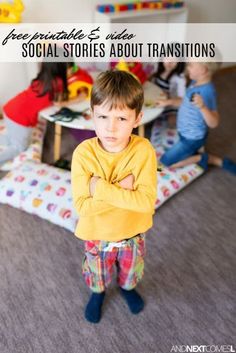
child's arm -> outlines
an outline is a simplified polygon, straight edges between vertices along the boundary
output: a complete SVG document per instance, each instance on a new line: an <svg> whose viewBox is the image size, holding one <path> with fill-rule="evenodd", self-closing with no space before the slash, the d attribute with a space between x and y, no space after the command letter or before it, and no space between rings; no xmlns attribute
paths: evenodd
<svg viewBox="0 0 236 353"><path fill-rule="evenodd" d="M73 98L71 98L67 100L63 100L62 96L59 96L59 99L57 101L53 101L53 105L60 107L70 106L71 104L76 103L80 103L80 102L85 100L87 96L86 95L83 91L82 93L77 96Z"/></svg>
<svg viewBox="0 0 236 353"><path fill-rule="evenodd" d="M72 159L71 178L73 201L74 206L79 215L84 216L90 216L100 214L109 210L114 207L109 204L102 201L98 201L94 200L91 196L90 189L90 181L94 179L99 179L96 177L92 177L90 173L86 169L83 165L83 156L76 153L75 152Z"/></svg>
<svg viewBox="0 0 236 353"><path fill-rule="evenodd" d="M180 97L174 97L176 98L162 99L158 99L156 102L157 105L161 107L163 107L170 106L170 105L178 108L181 104L183 99Z"/></svg>
<svg viewBox="0 0 236 353"><path fill-rule="evenodd" d="M131 174L130 174L127 176L118 183L123 189L129 190L133 190L134 188L134 176ZM98 177L91 177L89 185L90 193L91 196L95 195L94 194L97 182L100 178Z"/></svg>
<svg viewBox="0 0 236 353"><path fill-rule="evenodd" d="M210 110L204 103L203 99L200 94L194 94L193 98L192 99L194 105L198 108L199 108L203 115L205 121L208 126L208 127L213 128L217 127L219 123L219 115L217 111Z"/></svg>
<svg viewBox="0 0 236 353"><path fill-rule="evenodd" d="M157 167L156 156L155 151L150 149L147 155L144 155L143 161L141 161L140 170L137 179L134 183L134 190L132 190L132 178L133 177L129 176L122 180L124 181L120 181L120 186L112 184L100 178L94 181L93 195L93 199L98 201L102 201L116 207L131 210L136 212L147 213L153 212L156 198L156 187ZM124 179L129 178L126 180Z"/></svg>

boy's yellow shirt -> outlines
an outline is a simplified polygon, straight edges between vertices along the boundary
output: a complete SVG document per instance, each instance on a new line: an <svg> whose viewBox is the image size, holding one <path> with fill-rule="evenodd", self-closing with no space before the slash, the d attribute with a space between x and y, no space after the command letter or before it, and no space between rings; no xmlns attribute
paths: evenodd
<svg viewBox="0 0 236 353"><path fill-rule="evenodd" d="M127 147L121 152L113 153L105 151L100 145L97 137L82 142L74 151L72 161L72 189L73 201L75 208L79 215L79 220L76 228L75 235L84 240L94 240L117 241L130 238L140 233L147 231L152 225L152 216L154 212L154 207L157 194L156 190L157 186L157 164L155 150L147 139L135 135L131 135L130 141ZM120 187L118 183L130 174L134 174L134 190L126 190ZM97 183L93 197L90 196L89 184L91 176L96 176L100 177Z"/></svg>

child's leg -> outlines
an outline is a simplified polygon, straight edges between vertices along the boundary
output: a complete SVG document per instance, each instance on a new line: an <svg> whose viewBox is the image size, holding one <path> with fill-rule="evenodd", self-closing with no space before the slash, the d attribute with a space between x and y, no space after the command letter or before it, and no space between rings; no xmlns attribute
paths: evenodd
<svg viewBox="0 0 236 353"><path fill-rule="evenodd" d="M13 146L7 146L4 150L0 152L0 166L9 160L13 159L18 154L18 150Z"/></svg>
<svg viewBox="0 0 236 353"><path fill-rule="evenodd" d="M0 134L0 145L5 146L9 145L10 143L10 141L8 133L8 129L6 127L6 119L4 115L3 117L4 122L5 126L6 132L5 134Z"/></svg>
<svg viewBox="0 0 236 353"><path fill-rule="evenodd" d="M226 158L221 158L217 156L209 154L208 155L208 164L223 168L225 170L235 175L236 175L236 163L230 159Z"/></svg>
<svg viewBox="0 0 236 353"><path fill-rule="evenodd" d="M205 170L207 169L208 165L212 165L215 166L220 167L229 172L232 174L236 175L236 163L231 160L227 158L221 158L217 156L206 153L202 153L188 158L184 160L174 164L170 167L175 168L183 167L192 163L196 163L200 166Z"/></svg>
<svg viewBox="0 0 236 353"><path fill-rule="evenodd" d="M198 162L198 158L194 155L197 153L198 149L202 147L204 145L205 139L199 140L188 140L180 136L180 140L171 148L167 151L164 154L161 158L160 161L162 163L166 166L176 166L178 162L178 166L183 166L189 164ZM188 161L187 159L190 157L195 157L192 163L192 159ZM185 164L185 159L187 162Z"/></svg>
<svg viewBox="0 0 236 353"><path fill-rule="evenodd" d="M17 150L17 154L16 155L22 152L29 146L33 128L25 126L16 123L10 119L4 114L4 120L7 131L7 135L9 140L9 144Z"/></svg>
<svg viewBox="0 0 236 353"><path fill-rule="evenodd" d="M223 163L223 162L222 158L219 157L214 155L208 154L208 162L210 165L219 166L217 167L222 167Z"/></svg>
<svg viewBox="0 0 236 353"><path fill-rule="evenodd" d="M4 146L8 146L10 143L9 138L7 134L0 134L0 145Z"/></svg>
<svg viewBox="0 0 236 353"><path fill-rule="evenodd" d="M92 291L92 294L86 307L85 312L85 317L89 322L96 323L100 321L101 316L102 306L105 294L105 290L112 278L113 267L116 257L116 252L110 251L103 251L104 246L106 246L108 242L96 241L85 241L85 256L83 262L83 275L85 279L86 283Z"/></svg>
<svg viewBox="0 0 236 353"><path fill-rule="evenodd" d="M143 275L144 269L145 240L144 235L138 235L127 241L127 245L119 250L117 259L118 261L118 283L121 288L121 292L128 305L130 310L133 314L137 314L143 309L144 305L144 301L134 288L141 279Z"/></svg>
<svg viewBox="0 0 236 353"><path fill-rule="evenodd" d="M196 156L192 156L186 159L176 163L170 166L173 168L178 168L186 166L191 164L198 163L199 163L201 159L201 155L194 155Z"/></svg>
<svg viewBox="0 0 236 353"><path fill-rule="evenodd" d="M28 144L29 138L31 135L31 128L23 127L20 125L12 121L4 115L4 121L6 129L6 134L4 135L0 135L0 145L2 145L6 147L5 149L0 152L0 165L1 165L17 156L19 153L23 151Z"/></svg>

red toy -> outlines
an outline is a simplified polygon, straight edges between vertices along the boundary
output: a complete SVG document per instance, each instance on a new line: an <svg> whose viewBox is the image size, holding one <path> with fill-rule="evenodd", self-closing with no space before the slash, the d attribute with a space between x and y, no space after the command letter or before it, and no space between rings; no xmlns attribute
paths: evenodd
<svg viewBox="0 0 236 353"><path fill-rule="evenodd" d="M93 81L92 77L89 75L87 71L80 68L78 68L78 70L70 76L69 76L67 81L68 85L69 95L69 99L77 97L80 93L85 91L88 99L90 97Z"/></svg>
<svg viewBox="0 0 236 353"><path fill-rule="evenodd" d="M120 62L114 65L114 62L112 65L113 68L115 66L116 69L126 71L131 73L143 84L148 79L146 74L144 70L143 71L143 67L142 63L136 62L130 62L120 61Z"/></svg>

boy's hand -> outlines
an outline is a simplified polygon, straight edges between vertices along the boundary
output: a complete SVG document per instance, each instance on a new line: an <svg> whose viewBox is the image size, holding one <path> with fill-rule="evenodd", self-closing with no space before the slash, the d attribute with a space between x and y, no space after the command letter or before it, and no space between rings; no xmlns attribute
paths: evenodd
<svg viewBox="0 0 236 353"><path fill-rule="evenodd" d="M94 195L95 190L97 181L101 178L94 176L92 178L91 176L89 187L91 197L92 196Z"/></svg>
<svg viewBox="0 0 236 353"><path fill-rule="evenodd" d="M131 174L127 176L119 182L119 184L123 189L132 190L133 190L134 178L133 174Z"/></svg>
<svg viewBox="0 0 236 353"><path fill-rule="evenodd" d="M201 109L205 107L204 102L201 96L201 95L196 93L197 94L193 94L193 96L191 98L192 103L198 108L201 110Z"/></svg>

